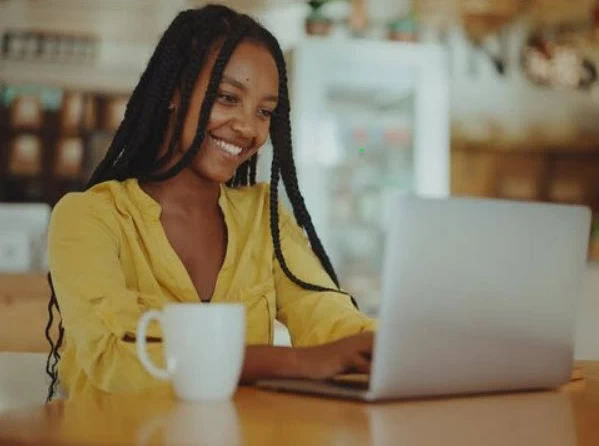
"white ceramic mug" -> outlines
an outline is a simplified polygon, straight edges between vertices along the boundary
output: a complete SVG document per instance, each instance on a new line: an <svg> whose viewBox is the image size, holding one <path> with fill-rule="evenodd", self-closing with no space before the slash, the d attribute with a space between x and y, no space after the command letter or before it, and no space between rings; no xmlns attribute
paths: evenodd
<svg viewBox="0 0 599 446"><path fill-rule="evenodd" d="M137 352L139 359L146 370L155 377L172 382L176 396L186 400L225 400L231 398L236 389L243 363L245 348L245 329L246 321L244 305L231 303L189 304L166 304L162 312L152 310L147 312L140 318L137 329ZM164 355L167 369L162 369L153 364L147 355L146 344L146 335L148 324L155 319L161 324L164 337Z"/></svg>

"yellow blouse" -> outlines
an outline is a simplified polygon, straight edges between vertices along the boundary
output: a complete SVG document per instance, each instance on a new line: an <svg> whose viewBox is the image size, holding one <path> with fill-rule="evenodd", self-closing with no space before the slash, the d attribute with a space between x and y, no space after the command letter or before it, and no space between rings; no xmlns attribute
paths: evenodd
<svg viewBox="0 0 599 446"><path fill-rule="evenodd" d="M59 370L62 385L70 395L89 390L99 390L108 392L135 391L166 385L147 374L137 359L134 341L138 319L148 309L159 309L169 302L201 302L188 273L167 239L160 221L161 206L139 187L137 180L131 179L123 182L111 181L99 184L84 193L68 193L54 208L49 230L49 260L54 286L63 317L65 343ZM293 345L306 346L327 342L374 328L374 322L356 310L348 297L340 293L306 291L289 280L274 257L269 224L269 184L237 189L222 186L219 201L228 230L228 241L225 259L216 281L212 302L243 302L247 308L247 324L246 343L251 344L271 344L273 340L273 325L275 317L288 327ZM280 233L282 250L290 270L307 282L335 288L312 251L303 232L285 209L280 207ZM149 354L159 364L163 364L162 343L149 343ZM147 336L161 338L161 332L157 325L151 325Z"/></svg>

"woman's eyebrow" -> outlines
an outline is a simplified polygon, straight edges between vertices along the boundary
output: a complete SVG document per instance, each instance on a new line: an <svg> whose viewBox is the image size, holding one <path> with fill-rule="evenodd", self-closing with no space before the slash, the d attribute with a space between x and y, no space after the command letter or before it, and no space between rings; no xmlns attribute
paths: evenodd
<svg viewBox="0 0 599 446"><path fill-rule="evenodd" d="M241 82L229 76L223 75L222 78L222 82L228 83L242 90L247 90L247 87Z"/></svg>

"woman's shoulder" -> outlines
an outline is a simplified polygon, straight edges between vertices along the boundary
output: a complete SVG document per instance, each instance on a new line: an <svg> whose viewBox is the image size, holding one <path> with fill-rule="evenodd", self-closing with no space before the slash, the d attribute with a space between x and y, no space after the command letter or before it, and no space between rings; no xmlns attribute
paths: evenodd
<svg viewBox="0 0 599 446"><path fill-rule="evenodd" d="M270 229L271 184L267 183L257 183L256 185L238 188L227 188L227 195L230 206L238 215L243 216L239 219L247 224L251 222L255 225ZM280 195L277 193L277 206L279 221L279 227L282 233L289 233L303 240L303 231L298 226L292 213L282 201Z"/></svg>
<svg viewBox="0 0 599 446"><path fill-rule="evenodd" d="M236 188L227 188L227 195L231 203L233 203L235 208L241 211L246 215L251 215L255 217L262 216L269 220L271 198L271 183L261 182L251 186ZM282 226L295 221L291 216L290 212L281 200L281 196L277 192L277 207Z"/></svg>
<svg viewBox="0 0 599 446"><path fill-rule="evenodd" d="M235 208L246 214L249 213L261 212L268 209L268 206L270 198L270 184L268 183L261 182L251 186L226 188L226 194L229 201Z"/></svg>
<svg viewBox="0 0 599 446"><path fill-rule="evenodd" d="M107 181L94 186L87 190L80 192L71 192L64 195L53 208L52 215L52 219L76 221L80 222L84 219L92 217L95 219L110 221L115 217L115 204L118 196L124 194L125 184L117 181Z"/></svg>

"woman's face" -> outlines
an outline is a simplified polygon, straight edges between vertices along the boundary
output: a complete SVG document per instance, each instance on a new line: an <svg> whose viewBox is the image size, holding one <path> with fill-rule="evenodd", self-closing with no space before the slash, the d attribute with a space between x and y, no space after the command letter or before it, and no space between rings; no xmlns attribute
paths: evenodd
<svg viewBox="0 0 599 446"><path fill-rule="evenodd" d="M271 116L277 105L278 86L279 80L277 67L274 58L264 46L248 41L242 41L235 49L226 65L207 127L207 132L200 149L190 166L197 174L212 182L224 183L233 177L238 167L256 153L259 148L265 143L269 135ZM196 134L200 111L214 63L218 54L219 46L209 56L200 73L192 94L181 137L182 150L187 150Z"/></svg>

